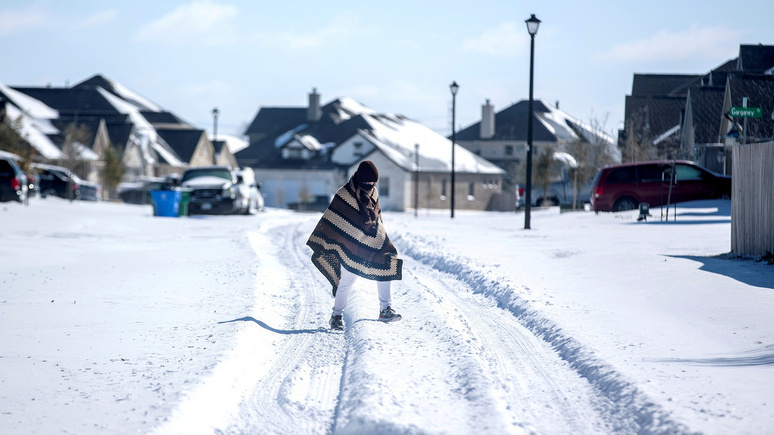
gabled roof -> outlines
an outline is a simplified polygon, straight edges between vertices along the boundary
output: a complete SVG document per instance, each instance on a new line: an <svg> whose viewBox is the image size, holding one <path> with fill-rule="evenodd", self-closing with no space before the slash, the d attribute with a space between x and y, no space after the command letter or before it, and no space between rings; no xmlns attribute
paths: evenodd
<svg viewBox="0 0 774 435"><path fill-rule="evenodd" d="M172 113L167 111L140 111L141 115L149 122L154 125L162 125L166 126L179 125L186 128L191 128L191 126L181 119Z"/></svg>
<svg viewBox="0 0 774 435"><path fill-rule="evenodd" d="M546 105L540 100L535 100L533 106L533 141L542 142L573 141L579 139L588 140L595 135L612 144L615 140L602 132L595 131L584 123L555 107ZM524 100L514 104L495 114L495 131L493 137L484 141L507 141L526 142L527 136L528 101ZM456 133L456 141L481 141L480 134L480 121Z"/></svg>
<svg viewBox="0 0 774 435"><path fill-rule="evenodd" d="M163 111L161 107L119 83L98 74L74 86L74 88L81 89L95 89L101 87L114 95L132 104L138 109L142 111Z"/></svg>
<svg viewBox="0 0 774 435"><path fill-rule="evenodd" d="M741 45L740 48L737 67L738 70L754 74L761 74L769 72L774 66L774 46L768 45Z"/></svg>
<svg viewBox="0 0 774 435"><path fill-rule="evenodd" d="M250 136L254 135L267 136L272 135L289 130L292 126L296 126L302 123L306 120L307 112L306 108L288 108L268 107L266 108L261 108L249 127L245 130L244 134Z"/></svg>
<svg viewBox="0 0 774 435"><path fill-rule="evenodd" d="M399 115L378 115L367 119L372 127L367 130L360 130L360 134L370 142L390 160L405 171L412 171L416 169L415 145L419 144L419 169L424 172L440 172L445 173L451 171L451 141L434 131L414 121ZM502 174L506 171L457 144L455 144L455 171L459 173Z"/></svg>
<svg viewBox="0 0 774 435"><path fill-rule="evenodd" d="M689 89L688 102L691 106L691 110L692 122L694 130L694 143L701 144L720 143L721 139L719 135L723 109L724 87L718 87L699 86Z"/></svg>
<svg viewBox="0 0 774 435"><path fill-rule="evenodd" d="M686 98L681 96L626 96L625 113L625 119L628 122L635 121L638 116L640 117L638 124L645 128L649 129L648 137L653 138L657 137L676 126L681 124L683 112L685 108Z"/></svg>
<svg viewBox="0 0 774 435"><path fill-rule="evenodd" d="M689 86L701 81L703 75L687 74L634 74L631 96L638 97L652 95L685 95Z"/></svg>
<svg viewBox="0 0 774 435"><path fill-rule="evenodd" d="M430 171L434 168L445 171L450 168L451 152L451 143L441 135L401 115L380 114L349 98L339 98L321 107L322 117L316 121L308 121L306 109L279 108L262 108L246 132L251 138L251 146L235 154L243 166L278 169L282 168L303 169L329 169L347 165L342 162L338 165L330 160L330 150L351 138L358 136L371 143L389 159L405 170L413 170L415 145L420 144L420 158L425 164L420 163L422 170ZM475 172L502 173L501 169L457 145L458 172ZM315 156L309 160L282 159L281 148L292 141L304 144L308 149L316 151ZM437 157L439 148L443 150L443 157Z"/></svg>
<svg viewBox="0 0 774 435"><path fill-rule="evenodd" d="M67 114L71 115L78 114L86 114L104 116L116 115L121 114L95 89L53 88L12 87L14 89L42 102L48 106L58 111L61 116Z"/></svg>
<svg viewBox="0 0 774 435"><path fill-rule="evenodd" d="M359 129L367 129L371 127L364 118L365 114L357 113L347 106L348 99L337 99L321 107L322 115L319 121L307 121L307 108L262 108L245 133L252 137L250 146L235 153L242 164L255 167L277 167L298 166L299 162L289 161L282 158L279 149L296 137L311 136L321 144L338 144L356 134ZM305 162L306 166L318 168L329 168L333 166L324 155Z"/></svg>
<svg viewBox="0 0 774 435"><path fill-rule="evenodd" d="M133 124L125 123L116 123L112 124L108 123L106 125L108 133L112 146L121 151L124 151L127 143L128 143L134 128Z"/></svg>
<svg viewBox="0 0 774 435"><path fill-rule="evenodd" d="M158 134L174 152L182 162L189 163L194 155L194 151L205 133L203 130L191 129L156 129Z"/></svg>
<svg viewBox="0 0 774 435"><path fill-rule="evenodd" d="M708 73L703 82L703 85L720 87L725 85L728 75L734 73L736 69L738 58L734 58L726 62Z"/></svg>
<svg viewBox="0 0 774 435"><path fill-rule="evenodd" d="M216 154L218 154L222 151L224 147L228 150L228 147L226 141L220 140L215 140L217 141L212 141L213 148Z"/></svg>

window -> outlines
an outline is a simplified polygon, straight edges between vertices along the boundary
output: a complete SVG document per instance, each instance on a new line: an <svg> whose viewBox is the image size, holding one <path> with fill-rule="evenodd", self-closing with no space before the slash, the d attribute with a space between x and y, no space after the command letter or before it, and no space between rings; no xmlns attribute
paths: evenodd
<svg viewBox="0 0 774 435"><path fill-rule="evenodd" d="M362 146L362 142L354 142L353 144L354 148L353 155L354 153L354 157L359 158L363 156Z"/></svg>
<svg viewBox="0 0 774 435"><path fill-rule="evenodd" d="M635 167L631 166L626 167L618 168L612 170L609 174L607 178L606 182L610 184L623 183L631 183L635 182Z"/></svg>
<svg viewBox="0 0 774 435"><path fill-rule="evenodd" d="M469 200L473 200L475 199L474 190L475 183L474 182L470 182L469 184L468 182L468 194L467 199Z"/></svg>
<svg viewBox="0 0 774 435"><path fill-rule="evenodd" d="M285 158L288 159L302 159L303 157L303 150L299 148L293 148L287 147L289 148L285 148Z"/></svg>
<svg viewBox="0 0 774 435"><path fill-rule="evenodd" d="M514 148L513 145L506 145L504 151L506 156L512 156L514 152Z"/></svg>
<svg viewBox="0 0 774 435"><path fill-rule="evenodd" d="M389 197L390 193L389 177L381 177L378 182L378 188L380 197L385 197L385 198Z"/></svg>
<svg viewBox="0 0 774 435"><path fill-rule="evenodd" d="M637 174L639 182L660 182L662 179L662 169L659 165L651 164L643 165L637 168Z"/></svg>
<svg viewBox="0 0 774 435"><path fill-rule="evenodd" d="M441 200L445 200L447 196L446 193L447 184L447 180L446 179L442 179L441 182L441 197L440 195Z"/></svg>
<svg viewBox="0 0 774 435"><path fill-rule="evenodd" d="M681 164L676 165L676 178L683 181L688 180L703 180L702 172L698 169L692 166Z"/></svg>

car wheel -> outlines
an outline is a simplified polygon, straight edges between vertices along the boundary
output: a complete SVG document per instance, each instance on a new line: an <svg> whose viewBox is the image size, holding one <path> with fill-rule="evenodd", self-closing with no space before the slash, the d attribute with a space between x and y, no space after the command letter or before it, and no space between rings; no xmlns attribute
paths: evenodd
<svg viewBox="0 0 774 435"><path fill-rule="evenodd" d="M57 196L57 194L56 190L52 189L48 189L46 190L41 192L41 198L45 198L49 196Z"/></svg>
<svg viewBox="0 0 774 435"><path fill-rule="evenodd" d="M615 212L634 210L638 208L637 201L631 197L622 197L615 201L613 208L614 213Z"/></svg>

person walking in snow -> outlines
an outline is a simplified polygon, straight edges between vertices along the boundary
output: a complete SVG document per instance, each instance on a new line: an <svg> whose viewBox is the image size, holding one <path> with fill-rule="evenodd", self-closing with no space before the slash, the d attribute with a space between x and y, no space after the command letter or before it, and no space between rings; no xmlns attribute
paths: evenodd
<svg viewBox="0 0 774 435"><path fill-rule="evenodd" d="M378 180L378 170L371 161L363 161L348 182L339 189L306 243L313 251L312 262L332 285L332 293L335 299L332 316L329 323L332 329L344 330L342 315L345 308L351 291L358 276L377 282L380 309L379 320L388 322L399 320L403 317L391 307L391 281L402 279L402 260L398 258L398 253L386 233L382 219L377 189L375 185Z"/></svg>

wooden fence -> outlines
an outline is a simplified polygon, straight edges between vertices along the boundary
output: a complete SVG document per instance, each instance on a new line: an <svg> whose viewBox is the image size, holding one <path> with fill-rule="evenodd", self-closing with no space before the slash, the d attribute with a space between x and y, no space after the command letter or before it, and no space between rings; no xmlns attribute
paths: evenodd
<svg viewBox="0 0 774 435"><path fill-rule="evenodd" d="M733 147L732 188L731 250L736 254L748 256L764 256L766 252L774 253L774 142L757 144L739 145Z"/></svg>

